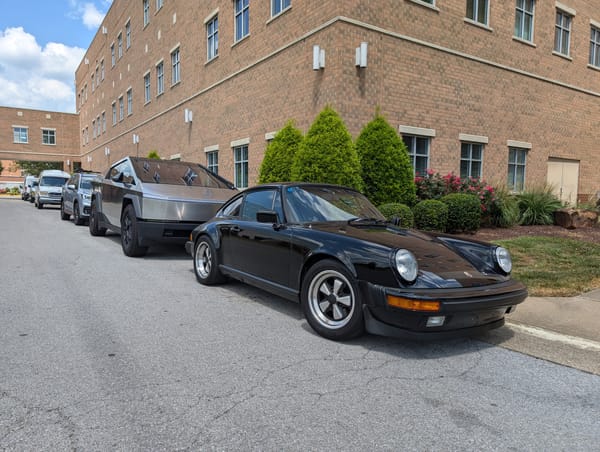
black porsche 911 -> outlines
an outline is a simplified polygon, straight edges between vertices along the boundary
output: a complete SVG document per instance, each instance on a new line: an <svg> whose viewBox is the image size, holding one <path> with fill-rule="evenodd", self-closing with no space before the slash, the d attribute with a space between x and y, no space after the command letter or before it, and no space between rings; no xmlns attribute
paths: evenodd
<svg viewBox="0 0 600 452"><path fill-rule="evenodd" d="M416 339L449 337L475 334L504 325L504 316L527 298L527 289L523 284L510 278L512 264L508 251L502 247L440 234L423 233L394 226L360 193L352 189L334 185L303 183L280 183L257 186L246 190L231 198L212 219L194 229L185 248L192 255L197 281L206 285L221 283L230 277L258 287L287 299L299 301L307 321L316 332L329 339L344 340L360 335L365 331L375 334Z"/></svg>

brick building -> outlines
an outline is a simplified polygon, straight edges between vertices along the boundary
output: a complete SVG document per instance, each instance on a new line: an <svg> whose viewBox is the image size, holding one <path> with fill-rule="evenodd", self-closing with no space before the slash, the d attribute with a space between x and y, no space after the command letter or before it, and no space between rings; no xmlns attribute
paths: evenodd
<svg viewBox="0 0 600 452"><path fill-rule="evenodd" d="M355 138L378 108L405 138L416 169L481 177L493 183L507 183L518 190L524 185L552 183L565 201L584 199L600 190L600 10L587 0L565 0L566 3L528 0L493 1L485 0L347 0L329 1L305 0L220 0L192 2L180 0L114 0L112 5L76 73L81 162L85 169L104 170L109 163L127 154L147 155L153 149L162 157L203 162L240 187L255 184L267 141L291 118L304 132L326 104L337 110Z"/></svg>
<svg viewBox="0 0 600 452"><path fill-rule="evenodd" d="M78 115L74 114L35 110L19 108L0 107L0 157L4 170L0 176L0 185L13 185L17 183L22 183L21 171L17 169L14 160L53 161L62 161L64 169L71 172L80 160L79 119Z"/></svg>

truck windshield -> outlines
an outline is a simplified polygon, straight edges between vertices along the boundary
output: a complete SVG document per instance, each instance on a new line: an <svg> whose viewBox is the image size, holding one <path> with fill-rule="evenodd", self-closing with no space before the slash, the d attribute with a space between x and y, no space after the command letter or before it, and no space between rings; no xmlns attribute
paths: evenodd
<svg viewBox="0 0 600 452"><path fill-rule="evenodd" d="M41 186L50 186L59 187L63 185L67 182L68 179L66 178L54 176L43 176L39 182L40 187Z"/></svg>

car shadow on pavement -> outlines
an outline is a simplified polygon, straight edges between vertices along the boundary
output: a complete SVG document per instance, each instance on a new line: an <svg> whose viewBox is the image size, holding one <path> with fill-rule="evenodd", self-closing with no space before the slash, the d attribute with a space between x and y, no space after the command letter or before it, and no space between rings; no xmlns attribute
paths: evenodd
<svg viewBox="0 0 600 452"><path fill-rule="evenodd" d="M183 244L157 244L149 247L146 255L138 258L134 257L129 259L157 260L155 261L184 260L191 260L191 257L186 252ZM121 243L121 239L119 234L113 232L107 231L105 238L111 240L119 249L122 254Z"/></svg>
<svg viewBox="0 0 600 452"><path fill-rule="evenodd" d="M505 326L493 331L501 331L502 339L493 342L488 339L488 333L472 336L441 340L424 340L420 341L398 338L379 336L367 333L355 339L336 343L344 346L364 348L369 351L388 354L399 358L427 360L468 355L481 352L482 350L495 348L515 334ZM232 280L224 284L216 286L232 293L228 300L232 303L257 303L266 308L290 317L300 322L300 327L307 333L321 340L335 344L335 342L322 337L313 330L304 318L300 304L277 296L257 288L237 281ZM191 275L195 275L193 269L190 269Z"/></svg>

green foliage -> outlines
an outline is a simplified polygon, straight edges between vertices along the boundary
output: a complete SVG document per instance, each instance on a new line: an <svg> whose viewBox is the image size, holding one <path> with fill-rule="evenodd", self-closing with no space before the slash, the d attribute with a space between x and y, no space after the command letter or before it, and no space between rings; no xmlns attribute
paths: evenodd
<svg viewBox="0 0 600 452"><path fill-rule="evenodd" d="M259 177L259 183L280 182L291 181L291 169L294 158L299 147L303 139L302 133L299 129L295 128L292 121L289 121L275 136L266 148L265 155L260 168Z"/></svg>
<svg viewBox="0 0 600 452"><path fill-rule="evenodd" d="M361 175L364 183L364 193L374 204L378 205L386 203L397 202L413 205L416 201L416 187L414 182L413 171L406 146L394 128L386 121L384 117L378 114L373 120L364 127L356 142L356 148L360 160L362 171Z"/></svg>
<svg viewBox="0 0 600 452"><path fill-rule="evenodd" d="M408 205L400 203L387 203L378 207L378 209L387 219L391 221L392 219L397 218L400 220L400 226L404 228L412 228L414 225L414 215L412 211Z"/></svg>
<svg viewBox="0 0 600 452"><path fill-rule="evenodd" d="M27 174L33 175L37 177L43 170L54 169L62 170L63 166L62 162L48 162L26 161L16 161L17 166L21 169Z"/></svg>
<svg viewBox="0 0 600 452"><path fill-rule="evenodd" d="M432 231L445 232L448 219L448 206L442 201L430 199L419 202L413 209L415 225L417 229L428 231Z"/></svg>
<svg viewBox="0 0 600 452"><path fill-rule="evenodd" d="M478 230L480 226L481 216L481 207L479 197L471 194L455 193L451 193L441 198L441 201L445 203L448 207L448 215L446 227L446 231L451 233L460 232L474 232Z"/></svg>
<svg viewBox="0 0 600 452"><path fill-rule="evenodd" d="M354 188L358 190L362 190L362 180L360 176L360 162L351 136L339 115L330 107L326 107L316 118L296 153L292 166L291 179L295 181L301 181L338 184Z"/></svg>
<svg viewBox="0 0 600 452"><path fill-rule="evenodd" d="M15 186L10 189L10 194L13 195L18 195L20 194L20 190L19 187Z"/></svg>
<svg viewBox="0 0 600 452"><path fill-rule="evenodd" d="M1 161L0 162L0 175L1 175L4 169L4 168Z"/></svg>
<svg viewBox="0 0 600 452"><path fill-rule="evenodd" d="M160 160L161 158L156 150L151 150L153 151L150 151L147 157L147 158Z"/></svg>
<svg viewBox="0 0 600 452"><path fill-rule="evenodd" d="M552 193L551 187L546 186L531 189L517 195L517 202L520 213L520 218L519 223L525 225L550 225L554 223L554 212L562 207L560 200Z"/></svg>
<svg viewBox="0 0 600 452"><path fill-rule="evenodd" d="M520 214L516 196L508 191L506 188L496 188L495 201L491 208L489 220L491 225L502 228L509 228L518 224Z"/></svg>

